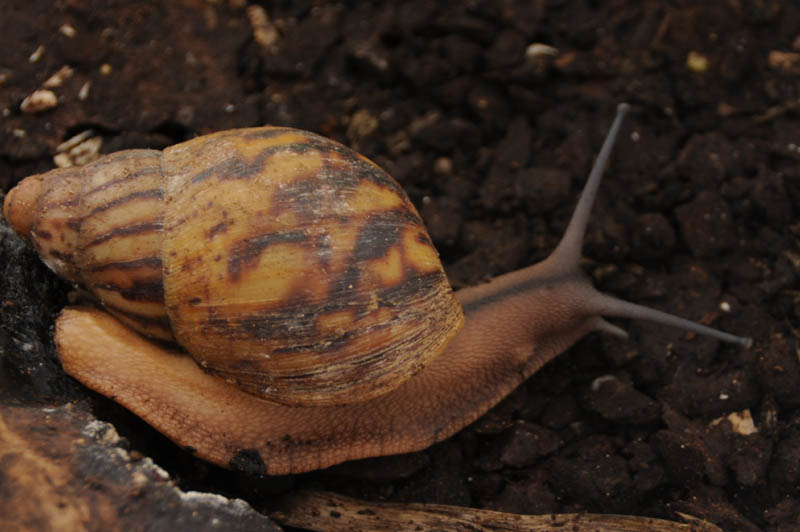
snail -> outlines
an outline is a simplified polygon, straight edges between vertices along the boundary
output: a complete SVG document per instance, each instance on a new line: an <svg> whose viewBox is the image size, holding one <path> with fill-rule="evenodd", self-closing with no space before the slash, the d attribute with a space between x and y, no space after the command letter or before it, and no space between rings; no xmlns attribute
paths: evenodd
<svg viewBox="0 0 800 532"><path fill-rule="evenodd" d="M583 236L596 192L628 105L621 104L561 242L545 261L453 293L420 216L399 185L373 162L338 143L310 133L289 128L267 127L225 131L193 139L162 150L129 150L110 154L82 168L58 169L26 178L5 197L4 217L56 273L91 292L103 308L66 307L56 320L56 351L66 372L89 387L121 403L176 443L203 459L229 468L265 474L287 474L319 469L348 460L420 450L446 438L478 418L542 366L593 330L627 335L603 317L646 319L748 347L752 341L601 293L579 268Z"/></svg>

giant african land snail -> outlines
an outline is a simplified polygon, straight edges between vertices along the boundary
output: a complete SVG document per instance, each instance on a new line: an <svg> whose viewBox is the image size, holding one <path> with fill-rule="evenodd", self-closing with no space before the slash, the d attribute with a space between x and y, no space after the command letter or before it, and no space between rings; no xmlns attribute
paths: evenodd
<svg viewBox="0 0 800 532"><path fill-rule="evenodd" d="M288 128L256 128L226 131L190 140L163 150L132 150L114 153L80 169L59 169L25 179L5 199L4 216L54 271L91 291L116 318L93 308L66 308L57 320L55 339L64 369L81 382L123 404L167 436L206 460L230 467L273 474L308 471L351 459L419 450L445 438L477 418L539 368L593 329L626 334L601 316L649 319L748 346L751 341L599 293L578 267L582 239L599 182L627 106L622 103L560 245L545 261L453 294L419 216L398 184L369 160L326 138ZM158 340L177 341L196 361L141 336L129 327Z"/></svg>

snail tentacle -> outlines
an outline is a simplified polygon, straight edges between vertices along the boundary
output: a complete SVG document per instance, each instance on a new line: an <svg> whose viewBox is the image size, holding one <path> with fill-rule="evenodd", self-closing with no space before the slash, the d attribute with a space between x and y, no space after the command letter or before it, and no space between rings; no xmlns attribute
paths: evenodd
<svg viewBox="0 0 800 532"><path fill-rule="evenodd" d="M566 271L579 271L579 262L582 255L583 239L597 192L622 123L630 108L627 103L621 103L601 149L595 161L564 235L556 248L546 260L555 270ZM585 305L587 312L600 316L624 318L649 321L682 329L718 339L724 342L737 344L747 348L751 347L752 339L731 334L655 309L625 301L598 291L588 282L580 285L586 292L578 297ZM623 336L624 331L603 320L596 322L598 330L602 330L618 336Z"/></svg>
<svg viewBox="0 0 800 532"><path fill-rule="evenodd" d="M583 242L587 226L602 178L618 136L622 123L630 108L628 103L619 103L614 120L594 163L580 196L574 212L566 230L555 250L550 254L550 260L556 261L563 266L577 269L582 255Z"/></svg>

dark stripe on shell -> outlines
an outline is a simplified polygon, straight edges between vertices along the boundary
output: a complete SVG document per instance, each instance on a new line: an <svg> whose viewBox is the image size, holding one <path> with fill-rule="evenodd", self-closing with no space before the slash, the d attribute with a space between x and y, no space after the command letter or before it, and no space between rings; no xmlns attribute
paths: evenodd
<svg viewBox="0 0 800 532"><path fill-rule="evenodd" d="M383 188L388 188L403 198L407 198L405 192L399 184L377 165L361 157L350 148L320 136L311 135L306 143L291 146L291 151L301 154L310 151L316 151L323 155L330 153L338 155L340 157L324 157L326 172L334 176L337 183L343 190L354 189L363 181L371 182Z"/></svg>
<svg viewBox="0 0 800 532"><path fill-rule="evenodd" d="M164 302L164 293L162 280L158 278L145 280L139 279L133 279L130 286L123 287L114 283L101 283L94 285L94 288L118 292L126 300L138 302Z"/></svg>
<svg viewBox="0 0 800 532"><path fill-rule="evenodd" d="M355 189L361 181L365 180L391 190L403 198L407 197L401 186L378 166L362 158L348 147L326 138L305 131L306 142L296 142L267 147L250 162L233 153L232 157L211 166L194 176L190 182L197 183L215 176L218 180L239 179L249 179L261 173L271 157L276 154L289 152L301 155L308 152L315 151L320 153L325 167L321 172L333 175L340 190ZM245 135L245 139L261 139L272 138L287 134L296 134L297 130L286 128L256 130ZM288 192L274 201L280 205L287 196L293 198L292 202L301 217L313 213L314 207L298 201ZM312 180L306 184L294 182L287 188L298 189L309 186L317 188L318 184ZM325 157L325 153L335 153L341 157ZM303 199L315 198L315 194L306 194Z"/></svg>
<svg viewBox="0 0 800 532"><path fill-rule="evenodd" d="M212 165L194 176L190 183L198 183L215 176L219 179L250 179L257 173L261 171L263 164L259 162L253 163L249 163L236 156L232 157Z"/></svg>
<svg viewBox="0 0 800 532"><path fill-rule="evenodd" d="M367 217L358 235L353 259L358 262L377 259L385 257L391 248L399 244L403 236L403 230L411 225L419 225L420 221L406 209L402 208L388 211L375 213Z"/></svg>
<svg viewBox="0 0 800 532"><path fill-rule="evenodd" d="M329 233L319 235L314 239L313 248L322 268L326 271L330 268L333 257L332 239Z"/></svg>
<svg viewBox="0 0 800 532"><path fill-rule="evenodd" d="M403 198L410 204L410 200L407 199L406 193L396 180L375 164L371 164L355 155L351 153L349 155L355 158L358 164L353 164L349 172L356 179L360 181L365 180L373 183L381 187L390 189L398 195Z"/></svg>
<svg viewBox="0 0 800 532"><path fill-rule="evenodd" d="M228 271L232 280L238 280L244 270L254 267L258 263L258 258L265 248L275 244L288 243L299 243L308 241L308 236L304 229L278 232L246 238L235 243L230 250L230 256L228 260Z"/></svg>
<svg viewBox="0 0 800 532"><path fill-rule="evenodd" d="M138 199L147 198L163 199L163 192L161 188L156 189L144 190L133 192L127 195L110 201L93 209L86 217L90 217L98 213Z"/></svg>
<svg viewBox="0 0 800 532"><path fill-rule="evenodd" d="M415 239L418 243L423 244L435 249L435 247L430 237L426 231L421 231L416 235Z"/></svg>
<svg viewBox="0 0 800 532"><path fill-rule="evenodd" d="M361 271L359 266L351 261L350 265L338 278L333 280L330 284L330 299L340 302L345 305L350 305L359 298L359 294L357 290L361 276Z"/></svg>
<svg viewBox="0 0 800 532"><path fill-rule="evenodd" d="M160 231L162 228L161 220L156 222L148 222L124 227L116 228L108 232L85 245L86 248L98 245L117 237L124 237L142 234L150 232Z"/></svg>
<svg viewBox="0 0 800 532"><path fill-rule="evenodd" d="M73 266L75 265L74 260L74 255L65 253L59 251L55 249L48 249L47 252L48 255L58 260Z"/></svg>
<svg viewBox="0 0 800 532"><path fill-rule="evenodd" d="M274 191L271 201L270 211L276 213L290 211L302 221L308 223L319 218L320 214L330 209L330 205L326 206L322 203L331 199L320 193L320 181L316 176L296 175L292 180Z"/></svg>
<svg viewBox="0 0 800 532"><path fill-rule="evenodd" d="M290 152L301 154L309 151L307 143L295 143L283 145L273 146L266 148L251 162L246 161L238 156L233 156L232 158L215 165L195 176L191 182L196 183L216 175L219 180L246 179L250 179L254 176L262 172L269 159L275 154Z"/></svg>
<svg viewBox="0 0 800 532"><path fill-rule="evenodd" d="M89 272L101 272L111 270L134 270L144 268L151 268L160 270L162 266L162 262L160 257L152 256L154 257L150 257L126 261L116 261L92 266L87 268Z"/></svg>
<svg viewBox="0 0 800 532"><path fill-rule="evenodd" d="M79 204L81 199L80 197L74 197L71 199L66 201L49 203L45 204L40 207L43 211L49 210L53 210L65 208L73 207Z"/></svg>
<svg viewBox="0 0 800 532"><path fill-rule="evenodd" d="M358 320L382 307L399 307L407 309L403 319L412 320L423 320L429 310L406 303L419 300L421 294L434 293L439 285L447 282L444 272L434 272L429 274L412 276L404 284L376 291L377 309L373 299L367 294L352 289L347 291L347 298L334 294L323 303L306 301L302 296L290 297L279 308L252 311L232 319L211 308L203 329L235 340L252 339L259 341L272 341L283 344L283 347L273 347L273 354L309 351L320 353L330 353L338 351L354 337L365 334L364 328L358 326ZM355 321L353 328L340 334L331 333L323 335L318 332L317 323L320 316L331 315L342 311L353 312ZM243 359L237 364L229 366L228 370L236 369L236 373L257 373L262 365L257 361ZM378 330L385 325L370 324L370 331Z"/></svg>
<svg viewBox="0 0 800 532"><path fill-rule="evenodd" d="M209 240L218 234L226 232L228 227L228 222L221 222L216 225L209 230L208 237Z"/></svg>

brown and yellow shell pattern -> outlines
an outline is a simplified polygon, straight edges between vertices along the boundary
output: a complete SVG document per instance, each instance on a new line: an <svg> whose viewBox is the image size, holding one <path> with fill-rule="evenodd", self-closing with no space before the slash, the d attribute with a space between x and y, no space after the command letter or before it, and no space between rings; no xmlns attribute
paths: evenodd
<svg viewBox="0 0 800 532"><path fill-rule="evenodd" d="M398 184L370 160L329 139L290 128L266 127L226 131L201 137L165 149L120 151L80 169L57 170L37 177L41 191L30 235L41 255L52 268L89 289L120 320L143 333L161 340L173 337L205 369L251 393L287 405L329 405L368 400L402 383L442 351L464 320L420 216ZM60 183L55 192L48 182Z"/></svg>
<svg viewBox="0 0 800 532"><path fill-rule="evenodd" d="M162 239L163 187L164 180L161 169L161 152L154 150L129 150L111 154L83 167L58 169L27 178L10 193L6 203L6 220L15 225L15 230L32 242L43 261L60 276L84 287L97 297L112 314L125 324L148 336L164 340L173 339L164 305L160 251Z"/></svg>

